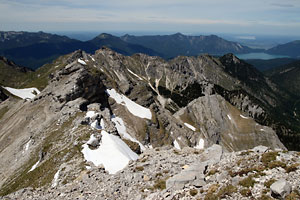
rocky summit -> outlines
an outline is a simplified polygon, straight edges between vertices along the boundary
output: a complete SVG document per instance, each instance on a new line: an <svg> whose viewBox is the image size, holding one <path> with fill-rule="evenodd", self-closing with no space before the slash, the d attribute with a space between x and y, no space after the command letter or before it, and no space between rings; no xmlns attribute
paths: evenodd
<svg viewBox="0 0 300 200"><path fill-rule="evenodd" d="M58 185L48 188L26 188L18 191L5 197L5 199L145 199L149 200L166 199L267 199L300 199L299 186L300 175L299 170L299 152L288 152L280 150L275 151L263 146L259 146L248 150L230 153L223 152L221 145L214 145L205 150L197 150L187 147L180 151L173 148L158 148L146 150L137 161L131 161L127 167L114 175L108 174L102 166L98 167L93 167L88 170L83 170L74 181L66 184L60 183L64 180L58 179Z"/></svg>
<svg viewBox="0 0 300 200"><path fill-rule="evenodd" d="M274 83L248 64L231 54L218 58L207 55L195 57L179 57L166 61L158 57L136 54L132 56L124 56L106 48L98 49L93 56L79 50L61 57L28 76L23 77L32 88L11 88L4 84L1 88L0 119L0 195L5 199L193 199L238 199L299 198L299 153L290 148L295 146L296 140L290 142L299 129L288 126L293 120L292 111L283 107L289 99L289 94L284 92Z"/></svg>

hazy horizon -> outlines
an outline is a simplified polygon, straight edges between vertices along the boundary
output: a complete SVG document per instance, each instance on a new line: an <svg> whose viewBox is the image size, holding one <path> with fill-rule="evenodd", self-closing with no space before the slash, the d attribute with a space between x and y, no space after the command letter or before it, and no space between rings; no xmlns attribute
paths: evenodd
<svg viewBox="0 0 300 200"><path fill-rule="evenodd" d="M1 29L4 31L19 31L72 32L76 31L99 32L139 32L174 33L179 32L190 35L199 33L224 34L259 35L296 36L300 35L300 1L294 0L287 0L283 2L278 0L255 0L251 1L229 0L225 1L219 0L212 0L208 1L200 0L188 0L184 1L174 0L146 0L142 1L138 0L130 0L126 1L116 0L107 1L91 0L82 1L76 0L10 0L0 0L0 15Z"/></svg>

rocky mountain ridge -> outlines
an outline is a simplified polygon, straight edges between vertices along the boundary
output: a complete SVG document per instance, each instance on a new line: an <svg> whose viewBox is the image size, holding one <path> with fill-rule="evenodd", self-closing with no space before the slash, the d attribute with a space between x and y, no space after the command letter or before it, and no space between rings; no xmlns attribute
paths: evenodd
<svg viewBox="0 0 300 200"><path fill-rule="evenodd" d="M172 148L162 148L150 149L144 152L137 161L131 161L127 167L115 175L110 175L101 167L94 167L88 170L82 171L75 181L67 184L62 184L62 178L65 172L60 172L60 176L57 180L58 184L54 185L50 188L41 188L37 189L27 188L7 196L3 199L77 199L145 199L149 200L160 199L203 199L207 200L212 199L294 199L300 198L299 177L300 179L299 166L299 152L273 151L264 146L260 146L244 151L228 153L223 152L221 146L215 145L205 150L197 150L190 148L186 148L179 150Z"/></svg>
<svg viewBox="0 0 300 200"><path fill-rule="evenodd" d="M126 161L131 160L127 155L135 155L148 150L170 146L180 149L189 147L195 149L207 149L217 143L225 152L245 150L260 145L268 146L273 149L285 149L272 128L265 125L270 114L268 106L274 109L280 102L276 97L274 91L278 90L275 85L252 68L241 61L231 54L219 59L206 55L195 57L178 57L168 62L160 58L139 54L130 57L124 56L106 48L97 50L94 56L81 51L77 51L54 61L47 69L52 69L51 73L47 72L49 82L37 96L29 101L16 99L11 97L0 104L0 111L4 113L0 117L0 152L1 156L0 173L3 178L0 182L2 196L23 188L30 187L37 188L44 187L49 188L57 174L64 174L58 184L72 183L83 170L103 166L107 171L114 164L106 160L99 161L90 155L96 153L103 153L103 146L108 141L118 144L112 151ZM252 80L243 80L249 75ZM255 85L261 82L260 89ZM132 149L125 148L124 143ZM240 70L245 67L246 72Z"/></svg>

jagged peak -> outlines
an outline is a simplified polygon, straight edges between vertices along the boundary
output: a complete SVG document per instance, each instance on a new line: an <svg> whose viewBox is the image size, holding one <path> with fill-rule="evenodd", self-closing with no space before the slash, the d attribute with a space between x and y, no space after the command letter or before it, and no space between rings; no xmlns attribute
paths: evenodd
<svg viewBox="0 0 300 200"><path fill-rule="evenodd" d="M228 63L232 63L237 64L241 63L241 60L236 56L232 53L227 53L229 54L226 54L220 58L221 62L224 63L222 62L226 63L224 62Z"/></svg>
<svg viewBox="0 0 300 200"><path fill-rule="evenodd" d="M80 49L78 50L77 50L70 54L70 55L67 60L67 63L71 63L75 61L76 60L81 58L85 60L87 59L87 55L86 52Z"/></svg>

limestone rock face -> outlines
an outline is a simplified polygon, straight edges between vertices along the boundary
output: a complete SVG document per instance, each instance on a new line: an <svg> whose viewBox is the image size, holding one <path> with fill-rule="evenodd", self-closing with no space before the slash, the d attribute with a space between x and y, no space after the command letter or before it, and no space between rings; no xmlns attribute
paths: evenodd
<svg viewBox="0 0 300 200"><path fill-rule="evenodd" d="M269 145L273 148L285 148L282 144L273 130L267 127L262 126L255 122L252 118L245 116L245 114L224 100L224 98L218 95L207 95L196 99L174 114L176 118L191 124L201 133L200 137L204 138L211 144L217 143L223 145L228 150L242 150L245 148L252 148L258 145Z"/></svg>

